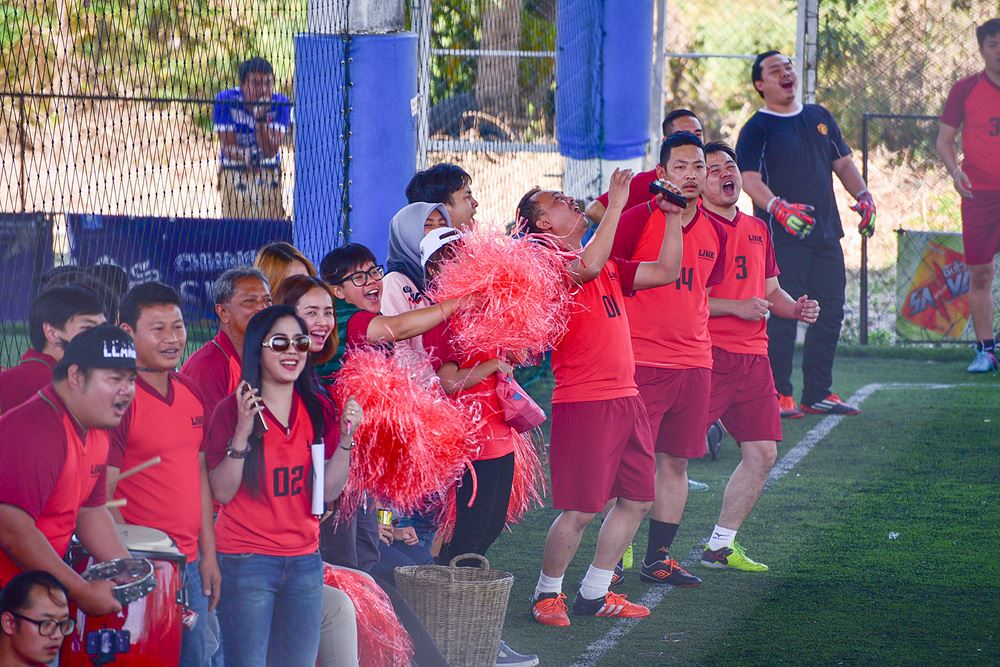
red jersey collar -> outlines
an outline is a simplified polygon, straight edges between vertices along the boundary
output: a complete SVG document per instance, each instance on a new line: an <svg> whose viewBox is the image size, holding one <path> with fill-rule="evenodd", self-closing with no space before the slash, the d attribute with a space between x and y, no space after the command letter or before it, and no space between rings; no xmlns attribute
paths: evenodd
<svg viewBox="0 0 1000 667"><path fill-rule="evenodd" d="M702 217L704 217L706 210L698 204L695 215L692 219L686 226L682 226L682 233L685 235L689 233L699 222ZM662 210L661 213L662 216Z"/></svg>
<svg viewBox="0 0 1000 667"><path fill-rule="evenodd" d="M736 227L739 223L744 214L737 207L735 217L731 220L706 208L703 209L706 215L719 222L731 227Z"/></svg>
<svg viewBox="0 0 1000 667"><path fill-rule="evenodd" d="M55 389L52 382L38 391L38 395L47 403L52 407L60 418L65 414L70 416L70 420L81 440L85 439L86 435L86 431L65 404L61 397Z"/></svg>
<svg viewBox="0 0 1000 667"><path fill-rule="evenodd" d="M137 389L141 389L152 397L164 403L169 406L173 403L175 395L174 384L175 380L173 372L167 372L168 380L168 387L166 396L161 395L159 391L142 378L141 374L137 374L136 381Z"/></svg>
<svg viewBox="0 0 1000 667"><path fill-rule="evenodd" d="M277 419L265 404L263 412L266 419L273 424L286 432L290 432L293 428L295 424L297 415L301 401L297 391L293 390L292 402L289 414L289 422L287 426L283 424Z"/></svg>
<svg viewBox="0 0 1000 667"><path fill-rule="evenodd" d="M979 73L980 79L984 80L989 85L993 87L997 90L1000 90L1000 86L991 79L988 75L985 69Z"/></svg>
<svg viewBox="0 0 1000 667"><path fill-rule="evenodd" d="M33 361L42 363L50 369L51 369L59 362L53 357L45 353L29 348L21 357L21 361Z"/></svg>
<svg viewBox="0 0 1000 667"><path fill-rule="evenodd" d="M213 339L213 340L228 357L239 359L242 357L241 356L230 339L221 329Z"/></svg>

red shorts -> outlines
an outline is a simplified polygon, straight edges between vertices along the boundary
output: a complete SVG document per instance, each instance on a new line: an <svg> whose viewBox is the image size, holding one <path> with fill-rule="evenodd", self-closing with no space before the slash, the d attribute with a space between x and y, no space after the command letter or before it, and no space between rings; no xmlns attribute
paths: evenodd
<svg viewBox="0 0 1000 667"><path fill-rule="evenodd" d="M649 418L650 429L656 453L663 453L680 458L702 458L706 452L706 427L712 378L711 369L695 368L672 369L636 366L635 379Z"/></svg>
<svg viewBox="0 0 1000 667"><path fill-rule="evenodd" d="M782 441L782 427L776 391L769 359L766 355L732 353L717 347L713 347L712 388L708 411L708 424L720 418L726 428L738 443L757 441Z"/></svg>
<svg viewBox="0 0 1000 667"><path fill-rule="evenodd" d="M609 499L619 497L640 502L654 501L655 461L645 409L639 396L633 396L599 401L557 403L552 406L550 465L553 505L556 509L585 512L601 512Z"/></svg>
<svg viewBox="0 0 1000 667"><path fill-rule="evenodd" d="M1000 250L1000 191L975 191L972 199L962 198L961 203L963 246L965 250L965 260L968 265L991 264Z"/></svg>

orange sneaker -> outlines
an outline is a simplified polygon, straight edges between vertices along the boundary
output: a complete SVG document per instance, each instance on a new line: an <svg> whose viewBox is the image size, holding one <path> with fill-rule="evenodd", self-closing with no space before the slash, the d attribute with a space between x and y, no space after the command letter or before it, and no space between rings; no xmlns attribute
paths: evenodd
<svg viewBox="0 0 1000 667"><path fill-rule="evenodd" d="M614 593L609 591L604 597L593 600L586 599L578 593L573 604L574 614L604 617L639 618L650 616L650 611L647 607L628 601L627 595Z"/></svg>
<svg viewBox="0 0 1000 667"><path fill-rule="evenodd" d="M566 595L562 593L550 593L541 595L538 599L532 598L532 615L535 621L543 625L561 627L570 626L570 622L566 600Z"/></svg>
<svg viewBox="0 0 1000 667"><path fill-rule="evenodd" d="M781 418L790 419L799 419L804 418L805 414L803 410L797 405L793 397L779 394L778 397L780 416Z"/></svg>

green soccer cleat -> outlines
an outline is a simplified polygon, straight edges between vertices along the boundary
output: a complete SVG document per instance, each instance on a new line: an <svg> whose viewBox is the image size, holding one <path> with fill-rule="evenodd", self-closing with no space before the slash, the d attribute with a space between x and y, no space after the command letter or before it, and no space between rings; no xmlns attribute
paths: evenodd
<svg viewBox="0 0 1000 667"><path fill-rule="evenodd" d="M768 571L769 567L765 564L757 562L746 556L744 548L734 541L731 547L724 547L718 550L710 550L706 543L700 562L702 566L715 569L725 569L752 572L761 572Z"/></svg>

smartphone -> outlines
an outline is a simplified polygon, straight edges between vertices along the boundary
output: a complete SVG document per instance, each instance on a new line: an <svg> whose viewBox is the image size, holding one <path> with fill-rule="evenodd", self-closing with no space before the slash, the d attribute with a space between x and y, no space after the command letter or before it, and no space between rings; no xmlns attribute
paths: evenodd
<svg viewBox="0 0 1000 667"><path fill-rule="evenodd" d="M261 427L264 432L268 432L268 426L262 412L257 412L257 417L259 421ZM245 396L247 392L251 390L249 383L243 382L240 391L241 396Z"/></svg>
<svg viewBox="0 0 1000 667"><path fill-rule="evenodd" d="M667 188L661 180L657 179L650 183L649 190L653 195L660 194L671 203L681 208L687 208L687 199Z"/></svg>

